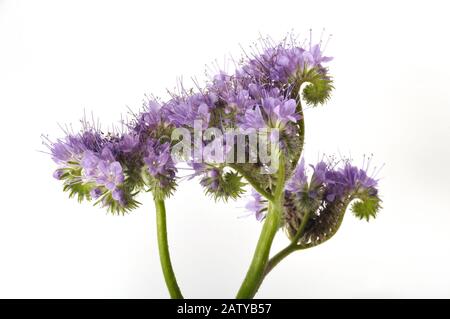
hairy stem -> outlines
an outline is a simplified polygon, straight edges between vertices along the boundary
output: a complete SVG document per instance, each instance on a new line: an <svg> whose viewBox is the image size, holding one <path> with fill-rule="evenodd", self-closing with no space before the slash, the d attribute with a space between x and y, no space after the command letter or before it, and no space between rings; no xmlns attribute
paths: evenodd
<svg viewBox="0 0 450 319"><path fill-rule="evenodd" d="M158 245L161 265L167 288L172 299L183 299L183 296L178 285L172 266L170 258L167 235L166 217L166 213L164 201L159 199L154 199L156 209L157 225L157 231Z"/></svg>
<svg viewBox="0 0 450 319"><path fill-rule="evenodd" d="M295 251L310 248L305 246L297 245L290 244L275 255L270 259L265 270L264 274L264 278L274 267L286 257Z"/></svg>
<svg viewBox="0 0 450 319"><path fill-rule="evenodd" d="M302 107L300 95L297 100L297 106L296 111L301 117L297 122L299 137L299 149L297 155L293 160L293 164L296 166L301 157L304 146L305 136L305 124L304 113Z"/></svg>
<svg viewBox="0 0 450 319"><path fill-rule="evenodd" d="M310 243L304 244L298 244L298 240L300 239L307 221L309 218L309 213L307 218L305 214L304 223L303 220L296 235L292 241L291 244L286 247L270 259L265 270L264 277L282 260L288 256L293 252L299 250L303 250L317 246L324 243L333 237L337 232L342 224L345 214L345 212L350 202L349 200L345 205L341 215L335 228L324 240L317 244Z"/></svg>
<svg viewBox="0 0 450 319"><path fill-rule="evenodd" d="M249 299L254 297L262 281L269 257L271 245L280 225L281 219L282 196L284 187L285 177L284 156L280 155L277 184L273 201L269 201L269 208L255 251L253 258L244 280L239 290L236 298L241 299Z"/></svg>
<svg viewBox="0 0 450 319"><path fill-rule="evenodd" d="M253 298L257 291L260 282L263 277L269 256L271 246L275 235L279 227L280 219L280 213L276 210L274 205L269 201L269 209L255 251L252 261L245 278L237 294L236 298L241 299L248 299Z"/></svg>

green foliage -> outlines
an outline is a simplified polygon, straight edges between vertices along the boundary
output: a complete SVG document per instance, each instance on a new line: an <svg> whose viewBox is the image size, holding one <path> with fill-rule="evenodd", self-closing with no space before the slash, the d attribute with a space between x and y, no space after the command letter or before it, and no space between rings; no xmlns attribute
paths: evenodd
<svg viewBox="0 0 450 319"><path fill-rule="evenodd" d="M156 178L149 173L147 168L143 166L141 173L142 179L144 183L148 187L148 191L152 192L155 199L159 200L163 200L171 196L175 190L177 186L176 182L173 178L167 177L161 175Z"/></svg>
<svg viewBox="0 0 450 319"><path fill-rule="evenodd" d="M69 192L69 197L71 198L76 197L78 201L78 202L82 202L84 200L91 200L90 191L92 190L93 186L92 184L86 183L82 183L81 181L79 182L68 183L63 186L63 190Z"/></svg>
<svg viewBox="0 0 450 319"><path fill-rule="evenodd" d="M245 191L243 187L246 185L242 180L242 176L235 172L230 171L223 174L219 177L217 190L210 187L206 187L205 193L212 196L216 202L220 199L227 202L230 198L234 200L240 197Z"/></svg>
<svg viewBox="0 0 450 319"><path fill-rule="evenodd" d="M77 198L78 202L82 202L84 200L91 200L90 192L94 186L92 183L84 183L81 177L81 168L78 166L75 166L62 169L63 174L62 174L60 179L64 181L63 190L64 191L69 193L69 198Z"/></svg>
<svg viewBox="0 0 450 319"><path fill-rule="evenodd" d="M326 103L331 97L331 92L334 88L332 84L332 81L326 74L319 72L315 69L311 69L308 73L309 73L306 78L309 83L304 89L302 93L305 101L311 106L315 106Z"/></svg>
<svg viewBox="0 0 450 319"><path fill-rule="evenodd" d="M124 198L125 206L120 205L119 203L112 198L112 194L109 192L107 192L98 199L93 206L100 205L107 208L107 211L114 215L124 215L134 209L138 207L141 203L135 200L134 197L137 193L131 194L124 190Z"/></svg>
<svg viewBox="0 0 450 319"><path fill-rule="evenodd" d="M360 219L365 219L368 221L372 218L376 218L378 212L381 207L380 203L381 201L378 197L374 196L363 196L353 203L351 209L353 211L354 215Z"/></svg>
<svg viewBox="0 0 450 319"><path fill-rule="evenodd" d="M316 106L326 103L330 99L332 90L334 89L333 82L332 78L328 74L328 70L325 68L314 67L309 69L305 68L295 75L291 81L294 83L294 88L293 93L295 98L297 98L300 90L301 85L304 83L309 83L303 90L302 95L307 104L315 107Z"/></svg>
<svg viewBox="0 0 450 319"><path fill-rule="evenodd" d="M100 187L94 183L86 182L82 179L82 168L76 163L72 163L73 166L62 169L63 172L60 179L64 181L63 190L69 193L69 198L77 198L78 202L82 202L83 200L92 201L91 191L95 188L99 188L103 194L95 201L94 206L101 204L100 205L107 208L108 212L115 214L124 214L138 207L141 204L133 198L138 192L133 190L136 186L136 181L130 180L134 175L128 175L121 189L124 194L124 206L120 205L116 200L114 200L110 191L104 187Z"/></svg>

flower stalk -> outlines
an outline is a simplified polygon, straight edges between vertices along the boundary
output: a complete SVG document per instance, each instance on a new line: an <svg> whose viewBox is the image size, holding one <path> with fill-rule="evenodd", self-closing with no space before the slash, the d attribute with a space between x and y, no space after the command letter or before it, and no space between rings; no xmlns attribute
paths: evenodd
<svg viewBox="0 0 450 319"><path fill-rule="evenodd" d="M282 198L285 180L285 168L284 157L281 152L279 159L278 178L273 200L269 201L268 213L261 232L255 251L254 255L246 276L240 288L236 297L238 299L249 299L254 297L264 277L265 271L269 257L273 240L281 224L282 210Z"/></svg>
<svg viewBox="0 0 450 319"><path fill-rule="evenodd" d="M159 253L161 265L163 273L167 288L172 299L183 299L183 296L177 282L173 269L170 257L167 234L165 202L163 200L154 198L156 212L157 230L157 234Z"/></svg>

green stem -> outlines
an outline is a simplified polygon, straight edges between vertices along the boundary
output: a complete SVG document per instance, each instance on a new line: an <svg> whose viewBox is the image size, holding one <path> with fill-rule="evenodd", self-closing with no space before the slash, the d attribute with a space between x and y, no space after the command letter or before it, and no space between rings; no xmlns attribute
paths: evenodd
<svg viewBox="0 0 450 319"><path fill-rule="evenodd" d="M268 262L263 276L259 285L261 285L265 277L278 263L293 252L300 249L304 249L308 248L297 244L302 235L306 226L310 216L310 212L306 212L297 232L290 244L274 256L270 258Z"/></svg>
<svg viewBox="0 0 450 319"><path fill-rule="evenodd" d="M157 225L157 231L158 245L161 265L167 288L169 292L172 299L183 299L183 296L178 285L172 266L170 258L167 235L166 217L166 213L164 201L159 199L154 199L156 209Z"/></svg>
<svg viewBox="0 0 450 319"><path fill-rule="evenodd" d="M304 113L302 108L301 99L302 98L298 97L297 101L297 105L296 112L302 117L297 121L299 136L299 150L296 157L293 160L293 164L296 165L300 159L304 147L305 133L305 124Z"/></svg>
<svg viewBox="0 0 450 319"><path fill-rule="evenodd" d="M291 244L296 245L303 235L304 229L305 229L310 216L310 212L308 210L304 215L304 216L300 225L298 229L296 234L292 240Z"/></svg>
<svg viewBox="0 0 450 319"><path fill-rule="evenodd" d="M345 205L342 213L335 228L325 239L318 244L311 243L299 245L297 244L306 225L306 221L304 224L302 220L300 228L290 245L286 247L274 256L269 260L264 274L264 277L282 260L288 256L293 252L299 250L303 250L314 247L318 245L322 244L331 239L337 232L342 224L345 214L347 208L350 201L348 201ZM309 214L307 219L306 217L305 220L309 219Z"/></svg>
<svg viewBox="0 0 450 319"><path fill-rule="evenodd" d="M249 299L254 297L264 276L264 272L266 268L269 257L271 245L280 225L281 219L281 211L285 178L284 156L280 154L277 184L273 201L269 201L268 213L265 220L255 251L253 258L244 280L239 290L236 298L241 299Z"/></svg>
<svg viewBox="0 0 450 319"><path fill-rule="evenodd" d="M264 278L274 267L286 257L295 251L310 248L308 247L299 245L291 244L290 244L270 259L265 270L264 274Z"/></svg>
<svg viewBox="0 0 450 319"><path fill-rule="evenodd" d="M245 278L240 288L236 298L241 299L248 299L253 298L256 293L262 278L264 277L264 273L269 256L271 246L275 235L279 227L280 221L280 212L275 209L273 203L269 202L269 209L255 251L252 261Z"/></svg>

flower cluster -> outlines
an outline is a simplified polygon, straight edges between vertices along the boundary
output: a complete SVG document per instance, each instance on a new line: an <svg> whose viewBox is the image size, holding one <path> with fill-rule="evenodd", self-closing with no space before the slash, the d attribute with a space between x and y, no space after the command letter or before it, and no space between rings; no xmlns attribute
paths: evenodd
<svg viewBox="0 0 450 319"><path fill-rule="evenodd" d="M323 64L332 59L323 55L320 45L311 45L307 48L294 42L284 41L275 45L264 39L259 49L242 61L235 72L230 74L219 70L204 87L196 92L182 88L178 94L172 93L170 99L164 101L154 98L147 98L142 111L127 125L128 131L121 134L104 134L87 124L80 133L70 134L54 142L48 142L53 158L59 166L54 176L64 181L64 188L80 199L96 200L114 212L124 212L136 207L135 195L141 190L151 190L156 197L164 198L172 194L176 186L177 170L171 156L172 146L171 135L174 129L183 128L193 131L198 122L202 131L213 127L219 129L225 136L230 128L244 133L251 129L278 129L281 133L280 145L289 160L288 173L293 171L303 144L299 122L302 117L300 86L304 83L308 84L304 90L303 97L306 102L314 105L325 102L333 88L331 78ZM208 156L203 158L203 169L194 169L207 193L221 199L236 198L243 192L242 170L253 176L260 188L270 191L273 186L273 176L258 176L267 165L258 160L254 163L233 164L230 170L223 170L227 165L216 165ZM239 145L236 138L233 145L224 147L227 153ZM250 148L245 140L246 159L250 156ZM191 154L185 160L190 164L195 155Z"/></svg>
<svg viewBox="0 0 450 319"><path fill-rule="evenodd" d="M57 179L64 181L64 190L69 192L70 196L77 196L80 202L84 199L93 200L109 209L112 213L124 212L137 206L138 202L134 201L133 186L129 183L131 172L137 164L134 158L128 154L133 154L138 146L138 141L136 137L128 134L120 135L109 134L105 136L100 130L84 121L82 131L78 133L68 132L66 137L52 142L47 139L46 143L50 150L53 160L59 165L53 176Z"/></svg>
<svg viewBox="0 0 450 319"><path fill-rule="evenodd" d="M246 184L252 185L252 196L246 207L259 221L266 220L254 255L267 258L254 258L237 297L250 298L254 296L264 277L280 260L296 250L313 247L326 241L336 233L349 206L358 218L368 220L375 217L381 206L376 172L369 173L369 164L356 167L348 159L338 162L323 160L314 165L306 166L302 155L305 133L304 106L314 107L326 103L334 89L332 79L325 64L333 59L324 55L321 43L307 46L298 43L291 38L278 43L265 39L240 61L233 72L216 71L202 88L197 84L197 89L185 89L181 83L179 93L170 92L168 100L146 97L142 110L124 125L125 131L104 134L101 130L83 120L83 129L78 133L66 132L66 137L53 141L46 139L45 143L58 167L53 176L63 182L63 189L79 199L92 201L105 207L112 213L123 214L139 206L136 197L141 191L151 192L155 201L158 237L162 266L171 297L183 298L171 268L167 242L164 199L173 194L180 179L178 161L184 161L191 173L183 177L197 177L205 192L216 200L236 199L244 193ZM285 230L290 240L289 246L268 260L274 234L281 228Z"/></svg>
<svg viewBox="0 0 450 319"><path fill-rule="evenodd" d="M284 225L288 235L291 239L295 238L303 220L307 219L304 232L298 240L300 244L318 244L330 238L337 230L347 207L353 203L351 209L358 218L368 220L375 217L380 207L381 200L378 195L378 180L368 175L369 165L363 168L359 168L353 165L348 160L342 161L342 166L336 163L321 161L315 165L310 165L312 173L310 178L308 178L304 160L302 157L291 177L286 184L284 194ZM261 221L261 212L268 210L260 196L251 199L247 208L254 213L257 219Z"/></svg>

